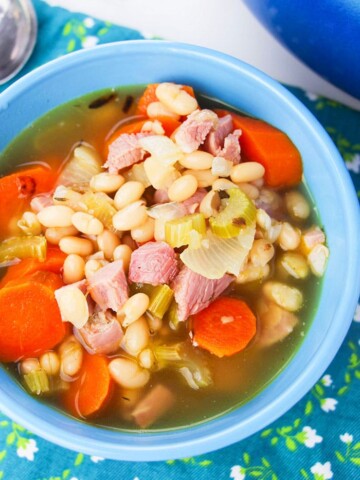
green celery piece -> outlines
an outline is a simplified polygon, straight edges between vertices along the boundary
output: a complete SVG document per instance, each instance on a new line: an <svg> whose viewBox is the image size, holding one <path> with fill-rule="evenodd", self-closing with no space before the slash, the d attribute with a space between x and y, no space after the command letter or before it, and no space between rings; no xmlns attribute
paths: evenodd
<svg viewBox="0 0 360 480"><path fill-rule="evenodd" d="M150 300L149 305L147 310L151 313L150 314L157 318L162 319L169 307L172 301L174 293L172 289L167 285L165 284L163 285L156 286L150 294Z"/></svg>
<svg viewBox="0 0 360 480"><path fill-rule="evenodd" d="M27 258L32 257L39 259L40 261L44 261L46 257L47 246L47 242L45 236L25 236L21 237L14 237L7 239L0 243L0 263L5 262L12 260L16 258L23 259Z"/></svg>
<svg viewBox="0 0 360 480"><path fill-rule="evenodd" d="M222 238L230 238L238 236L244 227L252 225L256 217L256 207L250 198L238 188L232 188L225 191L230 196L226 201L222 200L222 203L226 205L224 209L220 211L218 215L210 217L209 221L212 232L216 235Z"/></svg>
<svg viewBox="0 0 360 480"><path fill-rule="evenodd" d="M113 226L112 219L117 211L112 204L112 199L104 193L100 192L92 193L94 192L87 192L82 196L81 203L86 207L86 211L94 216L103 223L106 228L114 232L115 230Z"/></svg>
<svg viewBox="0 0 360 480"><path fill-rule="evenodd" d="M171 220L165 223L165 239L168 244L175 248L190 244L190 232L193 230L197 231L198 233L202 235L206 233L206 223L204 215L201 213L194 213L196 214L187 215L178 219Z"/></svg>
<svg viewBox="0 0 360 480"><path fill-rule="evenodd" d="M49 380L47 375L45 371L41 369L39 369L24 375L24 381L26 386L31 393L37 395L39 395L50 392Z"/></svg>
<svg viewBox="0 0 360 480"><path fill-rule="evenodd" d="M172 330L177 330L179 326L179 318L177 314L178 308L177 302L176 302L174 298L168 310L167 315L167 320L169 325Z"/></svg>

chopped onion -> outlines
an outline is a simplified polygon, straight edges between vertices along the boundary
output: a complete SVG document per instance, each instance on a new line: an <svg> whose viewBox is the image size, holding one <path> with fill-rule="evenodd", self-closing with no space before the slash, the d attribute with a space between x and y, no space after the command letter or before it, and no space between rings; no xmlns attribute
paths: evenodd
<svg viewBox="0 0 360 480"><path fill-rule="evenodd" d="M101 158L95 149L89 146L81 145L75 148L70 160L67 161L57 180L57 185L69 185L77 183L86 183L90 181L91 177L101 172L102 162Z"/></svg>
<svg viewBox="0 0 360 480"><path fill-rule="evenodd" d="M255 226L251 226L243 229L239 236L228 239L219 238L210 231L202 242L200 248L187 248L181 253L180 257L184 264L194 272L199 274L209 279L217 279L221 278L227 273L238 276L246 260L253 243L255 235Z"/></svg>
<svg viewBox="0 0 360 480"><path fill-rule="evenodd" d="M183 154L179 147L169 138L165 136L157 135L150 135L139 139L139 143L143 149L150 153L154 157L165 166L171 166L183 158Z"/></svg>

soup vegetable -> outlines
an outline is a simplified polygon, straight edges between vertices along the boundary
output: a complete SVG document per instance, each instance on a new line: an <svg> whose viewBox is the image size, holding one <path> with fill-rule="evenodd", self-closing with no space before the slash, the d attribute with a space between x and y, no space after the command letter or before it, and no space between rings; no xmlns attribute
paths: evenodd
<svg viewBox="0 0 360 480"><path fill-rule="evenodd" d="M262 121L234 111L216 101L198 95L200 106L191 87L165 83L89 95L52 111L23 132L2 154L4 165L14 168L0 179L0 257L2 277L0 285L0 359L30 393L75 416L102 425L124 428L163 428L184 426L212 418L250 399L280 372L295 352L310 323L329 251L302 179L302 161L298 150L285 133Z"/></svg>

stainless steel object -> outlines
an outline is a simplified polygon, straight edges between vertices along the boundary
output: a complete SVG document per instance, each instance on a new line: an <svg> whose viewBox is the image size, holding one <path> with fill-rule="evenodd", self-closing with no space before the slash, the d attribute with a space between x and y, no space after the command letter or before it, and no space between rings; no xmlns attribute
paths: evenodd
<svg viewBox="0 0 360 480"><path fill-rule="evenodd" d="M4 83L13 77L24 65L32 53L36 41L37 31L37 23L34 9L30 0L0 0L0 84Z"/></svg>

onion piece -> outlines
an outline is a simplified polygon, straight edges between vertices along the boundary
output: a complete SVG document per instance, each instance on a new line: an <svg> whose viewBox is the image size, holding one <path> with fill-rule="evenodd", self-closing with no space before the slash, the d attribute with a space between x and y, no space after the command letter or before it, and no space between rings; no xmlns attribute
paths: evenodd
<svg viewBox="0 0 360 480"><path fill-rule="evenodd" d="M181 253L180 258L186 266L194 272L199 274L209 279L217 279L221 278L227 273L238 276L244 265L254 240L255 234L255 226L250 226L243 229L241 234L236 237L228 239L219 238L210 231L207 232L207 236L202 240L200 248L187 248Z"/></svg>
<svg viewBox="0 0 360 480"><path fill-rule="evenodd" d="M139 139L139 143L143 149L149 153L154 157L164 166L171 166L183 158L183 153L177 145L169 138L165 136L155 135L150 135Z"/></svg>
<svg viewBox="0 0 360 480"><path fill-rule="evenodd" d="M86 183L90 181L91 177L101 172L102 163L103 163L100 156L94 148L90 146L80 145L74 149L70 159L66 163L57 180L57 185L70 185L76 183Z"/></svg>

